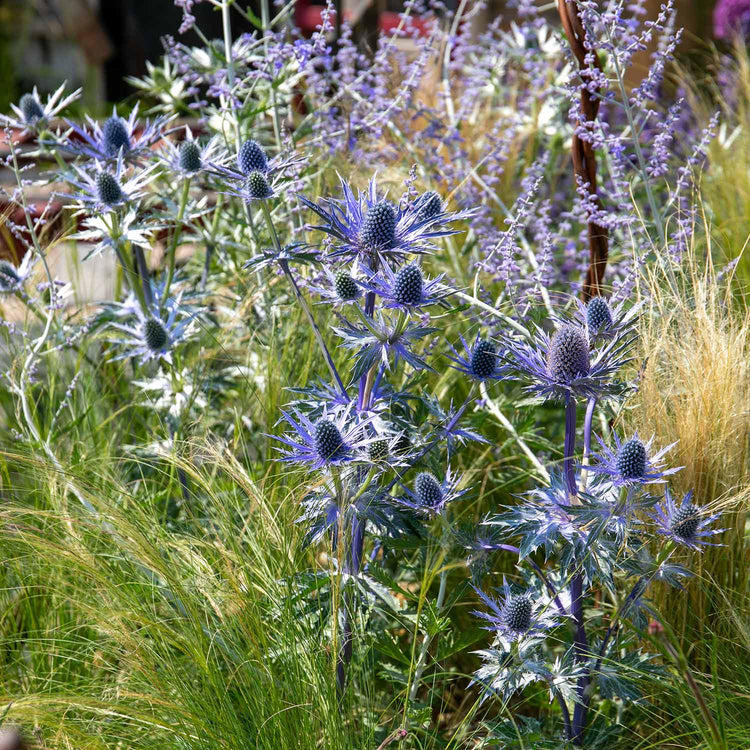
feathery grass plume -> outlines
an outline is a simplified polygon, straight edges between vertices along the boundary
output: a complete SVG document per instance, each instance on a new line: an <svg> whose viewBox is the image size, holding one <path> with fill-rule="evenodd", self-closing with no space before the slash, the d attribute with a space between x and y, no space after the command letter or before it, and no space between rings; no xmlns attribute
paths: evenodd
<svg viewBox="0 0 750 750"><path fill-rule="evenodd" d="M695 501L711 513L724 509L721 525L729 529L714 540L727 546L707 549L695 560L697 580L679 595L659 590L656 603L701 665L707 665L714 633L721 638L728 637L732 626L721 613L727 611L720 590L732 598L732 606L740 610L746 605L750 582L750 553L744 537L750 506L750 410L750 312L738 290L741 281L732 268L722 271L714 266L710 228L706 225L707 261L698 247L705 239L698 236L672 286L662 270L652 267L644 277L646 304L639 324L641 353L646 362L639 388L624 419L642 434L654 434L657 444L675 443L674 461L684 466L676 480L676 492L693 489Z"/></svg>

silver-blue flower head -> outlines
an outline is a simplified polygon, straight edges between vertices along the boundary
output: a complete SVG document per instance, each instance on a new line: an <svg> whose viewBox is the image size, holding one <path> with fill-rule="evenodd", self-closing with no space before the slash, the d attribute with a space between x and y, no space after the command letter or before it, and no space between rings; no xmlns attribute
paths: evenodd
<svg viewBox="0 0 750 750"><path fill-rule="evenodd" d="M414 491L416 496L420 504L425 507L432 508L439 506L443 499L443 491L439 482L430 472L422 472L415 478Z"/></svg>
<svg viewBox="0 0 750 750"><path fill-rule="evenodd" d="M196 142L192 140L185 140L180 144L179 151L179 168L185 172L196 172L200 170L202 166L201 152L200 148Z"/></svg>
<svg viewBox="0 0 750 750"><path fill-rule="evenodd" d="M166 328L162 321L155 317L150 317L143 322L143 337L145 345L153 352L158 352L163 351L169 342L169 336Z"/></svg>
<svg viewBox="0 0 750 750"><path fill-rule="evenodd" d="M248 175L252 172L261 172L265 173L268 169L268 160L265 151L261 145L254 140L248 140L242 144L237 156L237 162L239 170L244 174Z"/></svg>
<svg viewBox="0 0 750 750"><path fill-rule="evenodd" d="M596 332L609 328L613 322L612 313L606 300L602 296L597 296L588 301L586 308L586 312L587 324L590 330Z"/></svg>
<svg viewBox="0 0 750 750"><path fill-rule="evenodd" d="M469 369L473 377L478 380L484 380L491 377L497 371L497 348L494 343L488 340L480 340L475 345L471 353L469 364Z"/></svg>
<svg viewBox="0 0 750 750"><path fill-rule="evenodd" d="M100 171L96 177L96 187L98 197L102 204L109 206L115 205L123 200L123 193L120 185L115 176L105 171Z"/></svg>
<svg viewBox="0 0 750 750"><path fill-rule="evenodd" d="M252 171L247 177L244 188L244 192L250 200L263 200L273 196L273 191L264 173L260 171Z"/></svg>
<svg viewBox="0 0 750 750"><path fill-rule="evenodd" d="M400 305L411 306L416 305L422 300L424 283L422 274L420 268L415 264L410 264L401 268L396 274L393 289L393 297Z"/></svg>
<svg viewBox="0 0 750 750"><path fill-rule="evenodd" d="M0 258L0 291L9 291L17 287L21 280L15 266L10 262Z"/></svg>
<svg viewBox="0 0 750 750"><path fill-rule="evenodd" d="M122 148L123 153L127 153L130 149L131 143L127 127L124 121L118 115L113 115L105 121L102 127L102 138L105 152L109 156L114 158Z"/></svg>
<svg viewBox="0 0 750 750"><path fill-rule="evenodd" d="M417 208L420 218L428 220L433 219L443 212L443 205L442 200L437 192L433 191L427 191L420 197Z"/></svg>
<svg viewBox="0 0 750 750"><path fill-rule="evenodd" d="M386 200L380 200L369 208L365 216L360 232L360 240L364 245L373 249L380 249L387 250L394 246L396 239L396 213L392 204Z"/></svg>
<svg viewBox="0 0 750 750"><path fill-rule="evenodd" d="M355 279L345 270L341 269L337 273L335 277L335 289L337 297L343 301L350 301L356 299L359 295L359 288Z"/></svg>
<svg viewBox="0 0 750 750"><path fill-rule="evenodd" d="M31 125L44 116L43 110L37 98L32 94L27 93L22 96L19 103L19 107L23 115L24 123Z"/></svg>
<svg viewBox="0 0 750 750"><path fill-rule="evenodd" d="M620 474L624 479L633 480L641 479L646 475L647 459L647 451L642 441L635 437L624 442L617 453L617 468Z"/></svg>
<svg viewBox="0 0 750 750"><path fill-rule="evenodd" d="M589 343L584 331L579 326L567 325L560 328L552 337L548 353L548 370L551 377L560 383L569 384L578 377L588 375L590 368Z"/></svg>
<svg viewBox="0 0 750 750"><path fill-rule="evenodd" d="M334 422L328 419L322 419L316 423L314 439L315 443L315 448L320 456L324 459L329 461L337 458L341 453L344 448L344 441L338 428Z"/></svg>

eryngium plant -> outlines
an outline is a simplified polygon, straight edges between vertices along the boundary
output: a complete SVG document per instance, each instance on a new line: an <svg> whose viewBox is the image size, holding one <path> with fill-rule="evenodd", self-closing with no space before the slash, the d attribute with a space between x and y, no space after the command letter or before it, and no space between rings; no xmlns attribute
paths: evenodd
<svg viewBox="0 0 750 750"><path fill-rule="evenodd" d="M606 300L596 296L571 322L561 317L552 336L530 332L526 340L503 337L503 374L510 380L522 381L528 392L561 402L566 412L562 477L551 471L551 482L524 495L519 503L484 521L495 531L496 549L513 550L527 591L513 593L506 582L500 599L478 592L490 612L478 612L496 634L491 647L480 652L484 663L474 676L486 696L495 695L505 700L532 682L544 682L560 710L566 740L584 747L591 702L595 696L631 701L639 698L638 675L657 668L639 645L637 634L657 614L650 609L646 596L649 585L658 580L677 587L689 571L671 560L677 547L697 550L720 530L710 528L718 516L693 503L691 494L676 503L666 487L661 505L649 485L660 485L678 468L665 468L661 459L670 446L656 452L636 435L622 442L616 434L614 451L600 438L601 453L591 456L592 424L597 406L623 399L627 393L626 384L616 380L617 371L627 363L634 322L617 325ZM583 452L577 451L578 407L585 404ZM617 603L611 608L601 605L606 599ZM629 586L629 593L622 597L622 584ZM626 620L635 627L622 628Z"/></svg>

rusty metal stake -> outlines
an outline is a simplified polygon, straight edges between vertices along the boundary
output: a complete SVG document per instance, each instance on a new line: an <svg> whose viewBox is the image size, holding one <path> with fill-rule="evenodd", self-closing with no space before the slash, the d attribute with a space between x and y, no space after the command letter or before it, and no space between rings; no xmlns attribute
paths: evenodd
<svg viewBox="0 0 750 750"><path fill-rule="evenodd" d="M582 292L584 301L600 294L608 257L608 230L590 219L588 226L589 252L589 265ZM596 68L602 70L596 50L587 50L584 44L585 34L576 2L572 0L558 0L558 11L570 46L575 56L582 76L589 66L585 58L590 51ZM572 156L575 174L583 184L588 184L588 191L592 201L600 209L601 202L597 194L597 171L596 156L592 145L574 133L572 145ZM589 123L595 120L599 109L599 98L585 87L581 91L581 104L583 115Z"/></svg>

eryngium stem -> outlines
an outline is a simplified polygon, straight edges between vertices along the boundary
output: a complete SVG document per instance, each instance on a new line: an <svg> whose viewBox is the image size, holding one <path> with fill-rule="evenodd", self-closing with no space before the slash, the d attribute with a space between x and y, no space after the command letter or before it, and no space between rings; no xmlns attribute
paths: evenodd
<svg viewBox="0 0 750 750"><path fill-rule="evenodd" d="M577 494L577 489L575 471L576 414L576 402L574 398L569 395L566 402L564 460L563 465L564 474L568 496L568 502L572 505Z"/></svg>

